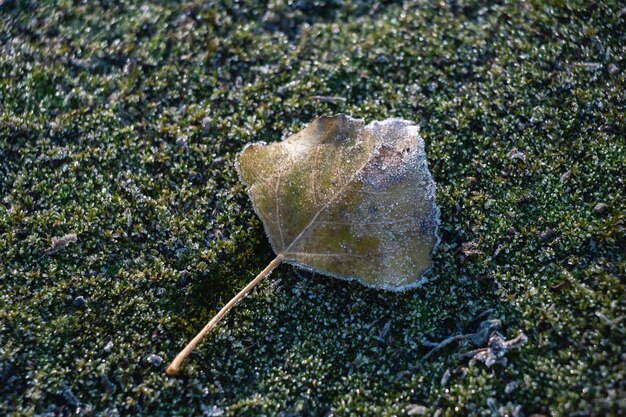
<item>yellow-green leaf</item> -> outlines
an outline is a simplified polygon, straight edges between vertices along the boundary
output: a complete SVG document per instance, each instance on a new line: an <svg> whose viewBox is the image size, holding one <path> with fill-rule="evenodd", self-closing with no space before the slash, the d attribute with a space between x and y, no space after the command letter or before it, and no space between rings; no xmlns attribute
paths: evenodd
<svg viewBox="0 0 626 417"><path fill-rule="evenodd" d="M394 290L401 290L419 285L421 275L432 266L432 251L438 241L439 211L434 201L435 185L428 169L423 142L417 124L399 119L390 119L365 125L363 121L342 115L331 117L319 117L303 130L279 142L269 144L257 143L246 146L238 157L237 166L241 179L249 188L249 194L257 213L264 223L268 238L274 250L284 261L306 269L344 279L356 279L369 286Z"/></svg>

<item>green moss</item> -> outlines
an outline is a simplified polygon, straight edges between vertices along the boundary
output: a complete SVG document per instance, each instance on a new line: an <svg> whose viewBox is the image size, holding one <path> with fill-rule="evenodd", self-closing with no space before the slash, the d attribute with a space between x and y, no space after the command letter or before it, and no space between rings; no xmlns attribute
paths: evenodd
<svg viewBox="0 0 626 417"><path fill-rule="evenodd" d="M409 404L421 404L443 416L541 413L547 415L625 415L625 219L623 207L624 123L624 12L620 1L458 2L406 5L352 1L239 3L158 2L150 5L132 1L95 3L0 1L0 415L208 415L220 409L227 415L404 415ZM234 169L234 156L247 142L274 141L299 130L317 115L343 112L369 120L399 117L420 121L442 214L441 239L429 285L401 295L369 290L357 284L306 275L284 265L236 308L191 357L180 379L165 378L164 366L205 322L274 256ZM452 344L426 363L420 359L438 342L453 334L471 332L488 316L502 320L502 332L511 338L523 330L529 343L507 353L507 367L472 364L455 354L476 348L467 340ZM79 240L54 254L44 255L52 239L74 232ZM324 102L312 96L343 96L346 101ZM463 243L475 242L474 255L463 254ZM440 381L448 367L453 371L445 387ZM515 148L524 158L509 157Z"/></svg>

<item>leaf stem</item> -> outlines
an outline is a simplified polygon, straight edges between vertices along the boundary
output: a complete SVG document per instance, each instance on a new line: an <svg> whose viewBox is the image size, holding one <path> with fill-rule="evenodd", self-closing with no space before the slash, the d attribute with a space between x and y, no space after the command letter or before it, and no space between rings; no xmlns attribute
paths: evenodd
<svg viewBox="0 0 626 417"><path fill-rule="evenodd" d="M250 292L253 288L273 271L283 260L283 255L279 254L275 259L268 264L266 268L262 271L235 296L209 321L206 325L188 344L175 358L166 370L166 374L172 376L178 374L181 365L184 360L208 333L228 312L236 304Z"/></svg>

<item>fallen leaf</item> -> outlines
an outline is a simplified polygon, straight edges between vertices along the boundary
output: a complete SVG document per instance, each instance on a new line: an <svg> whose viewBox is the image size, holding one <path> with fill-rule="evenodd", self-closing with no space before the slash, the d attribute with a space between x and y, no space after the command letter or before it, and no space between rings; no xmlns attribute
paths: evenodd
<svg viewBox="0 0 626 417"><path fill-rule="evenodd" d="M262 220L276 258L221 309L177 356L166 371L169 376L177 374L183 360L232 307L245 296L283 261L308 270L342 279L356 280L370 287L399 291L418 286L425 282L419 278L432 266L432 254L438 242L439 210L435 203L435 184L428 169L423 140L415 123L395 118L368 124L344 115L317 118L306 128L282 141L270 144L257 143L246 146L239 155L236 166L242 181L246 185L255 210Z"/></svg>
<svg viewBox="0 0 626 417"><path fill-rule="evenodd" d="M437 242L439 212L434 199L435 184L428 169L423 142L417 124L399 119L390 119L365 125L363 121L343 115L332 117L320 117L300 132L280 142L270 144L258 143L247 146L239 156L237 166L242 180L249 188L249 194L258 215L263 221L270 242L275 252L286 262L316 272L344 279L355 279L369 286L393 290L403 290L420 284L420 276L432 266L431 254Z"/></svg>
<svg viewBox="0 0 626 417"><path fill-rule="evenodd" d="M467 352L461 356L472 358L470 364L474 363L478 361L485 363L486 366L490 367L496 364L506 366L508 360L505 355L510 350L520 347L528 342L528 337L522 332L515 338L508 340L500 333L495 331L489 336L488 347Z"/></svg>

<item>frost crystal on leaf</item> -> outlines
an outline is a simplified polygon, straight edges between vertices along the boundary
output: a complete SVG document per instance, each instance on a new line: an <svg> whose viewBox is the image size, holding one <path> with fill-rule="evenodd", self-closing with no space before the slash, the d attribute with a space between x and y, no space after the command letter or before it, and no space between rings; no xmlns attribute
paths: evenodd
<svg viewBox="0 0 626 417"><path fill-rule="evenodd" d="M263 222L270 242L275 252L283 257L285 262L313 271L344 279L356 279L368 286L393 290L402 290L421 285L420 276L432 266L432 253L438 241L439 211L435 203L435 184L428 169L423 140L415 123L399 119L390 119L365 125L363 121L343 115L318 118L304 129L280 142L270 144L260 143L248 145L238 157L237 168L243 182L247 185L255 210Z"/></svg>

